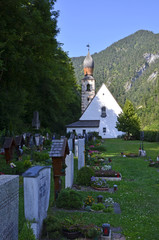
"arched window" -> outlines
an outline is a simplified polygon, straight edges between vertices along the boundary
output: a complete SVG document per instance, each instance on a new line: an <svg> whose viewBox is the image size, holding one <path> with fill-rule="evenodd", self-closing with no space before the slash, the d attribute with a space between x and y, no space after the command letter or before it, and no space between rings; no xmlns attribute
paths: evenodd
<svg viewBox="0 0 159 240"><path fill-rule="evenodd" d="M86 91L91 91L91 85L89 84L87 84L87 88Z"/></svg>
<svg viewBox="0 0 159 240"><path fill-rule="evenodd" d="M101 109L101 117L104 117L102 118L106 117L106 107L104 105Z"/></svg>

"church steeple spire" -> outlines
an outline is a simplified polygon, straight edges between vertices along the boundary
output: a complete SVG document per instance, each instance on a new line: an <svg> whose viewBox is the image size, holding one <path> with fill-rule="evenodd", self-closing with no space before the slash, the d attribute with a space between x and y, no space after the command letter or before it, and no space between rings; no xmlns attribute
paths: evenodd
<svg viewBox="0 0 159 240"><path fill-rule="evenodd" d="M88 49L88 53L84 60L83 64L84 72L84 78L82 80L82 84L81 101L81 112L83 113L89 104L92 100L95 95L95 79L93 77L94 61L91 56L89 52L89 45L87 45Z"/></svg>
<svg viewBox="0 0 159 240"><path fill-rule="evenodd" d="M84 60L83 64L84 72L85 77L86 75L90 75L93 76L94 62L94 61L91 56L89 52L90 45L89 44L87 45L88 49L88 53Z"/></svg>

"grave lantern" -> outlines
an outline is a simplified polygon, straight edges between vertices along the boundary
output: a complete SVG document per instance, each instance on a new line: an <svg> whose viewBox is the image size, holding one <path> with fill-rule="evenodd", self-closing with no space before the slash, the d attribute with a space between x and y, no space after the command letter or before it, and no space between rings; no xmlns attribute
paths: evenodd
<svg viewBox="0 0 159 240"><path fill-rule="evenodd" d="M97 197L97 201L98 203L102 203L103 199L103 196L102 195L98 195Z"/></svg>
<svg viewBox="0 0 159 240"><path fill-rule="evenodd" d="M70 154L69 153L69 149L68 145L67 138L63 138L59 140L52 140L52 144L50 154L51 159L52 157L53 173L54 179L55 199L57 198L59 191L60 193L61 187L61 181L60 176L65 176L65 170L66 166L65 161L66 155Z"/></svg>
<svg viewBox="0 0 159 240"><path fill-rule="evenodd" d="M114 185L114 192L117 191L117 185Z"/></svg>
<svg viewBox="0 0 159 240"><path fill-rule="evenodd" d="M103 232L103 236L109 236L110 230L110 224L106 223L105 222L102 226Z"/></svg>

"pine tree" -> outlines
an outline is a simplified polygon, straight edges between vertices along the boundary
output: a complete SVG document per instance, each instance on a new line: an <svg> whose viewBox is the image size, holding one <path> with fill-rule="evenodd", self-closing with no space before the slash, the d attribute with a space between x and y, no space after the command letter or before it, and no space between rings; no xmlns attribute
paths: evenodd
<svg viewBox="0 0 159 240"><path fill-rule="evenodd" d="M124 106L123 111L123 113L119 114L119 115L117 119L116 128L120 131L126 132L128 136L129 139L130 135L131 134L136 137L138 136L140 129L140 120L138 116L135 112L135 111L134 107L130 100L127 99Z"/></svg>

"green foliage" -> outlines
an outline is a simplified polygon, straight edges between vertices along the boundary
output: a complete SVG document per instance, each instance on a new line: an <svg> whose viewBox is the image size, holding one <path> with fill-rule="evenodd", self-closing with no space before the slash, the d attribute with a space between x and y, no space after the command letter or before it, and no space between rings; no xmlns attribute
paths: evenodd
<svg viewBox="0 0 159 240"><path fill-rule="evenodd" d="M26 168L27 169L31 167L32 163L31 164L30 160L25 160L24 163L24 168Z"/></svg>
<svg viewBox="0 0 159 240"><path fill-rule="evenodd" d="M158 93L159 85L159 61L157 58L154 62L148 63L145 56L146 53L151 54L158 54L159 50L159 34L155 34L150 31L141 30L122 39L103 50L98 53L92 54L95 64L94 73L94 77L96 80L96 89L98 90L102 83L104 78L104 82L120 105L124 105L126 98L130 99L134 105L138 110L138 115L140 116L141 120L142 127L149 126L153 126L153 122L156 121L157 128L159 128L159 91ZM76 77L79 84L83 76L83 62L85 57L81 56L83 57L72 58L72 60L75 70ZM145 66L145 71L141 72L142 67Z"/></svg>
<svg viewBox="0 0 159 240"><path fill-rule="evenodd" d="M77 179L76 179L78 184L81 185L90 186L91 182L91 177L94 176L94 170L91 168L87 167L83 167L78 171L77 175Z"/></svg>
<svg viewBox="0 0 159 240"><path fill-rule="evenodd" d="M49 159L49 155L48 152L35 152L34 150L33 155L33 160L36 162L41 162L46 160Z"/></svg>
<svg viewBox="0 0 159 240"><path fill-rule="evenodd" d="M159 131L144 131L144 139L145 141L154 142L159 142Z"/></svg>
<svg viewBox="0 0 159 240"><path fill-rule="evenodd" d="M42 0L30 2L21 0L9 1L1 0L0 5L0 20L1 24L0 35L0 79L1 83L0 98L0 110L3 114L0 115L0 123L1 129L6 129L11 133L15 134L22 131L30 131L33 114L35 110L39 111L41 128L47 128L51 131L64 131L66 124L78 119L80 111L80 100L78 87L75 78L72 64L66 52L62 51L61 44L57 42L56 37L58 32L57 23L58 12L54 11L54 6L55 0ZM11 12L14 17L9 16Z"/></svg>
<svg viewBox="0 0 159 240"><path fill-rule="evenodd" d="M42 236L45 237L49 237L49 239L61 239L62 226L60 221L54 216L50 215L49 214L45 220L44 219L43 225L43 229Z"/></svg>
<svg viewBox="0 0 159 240"><path fill-rule="evenodd" d="M105 209L105 207L103 203L93 203L91 208L95 211L99 211Z"/></svg>
<svg viewBox="0 0 159 240"><path fill-rule="evenodd" d="M128 100L126 100L123 110L123 113L119 114L119 116L117 118L116 128L120 131L126 132L129 138L130 134L131 134L136 137L138 137L140 129L140 120L136 113L132 103Z"/></svg>
<svg viewBox="0 0 159 240"><path fill-rule="evenodd" d="M56 205L58 208L73 209L79 209L81 208L83 204L81 196L79 192L72 190L68 188L66 189L64 189L60 192L56 201Z"/></svg>
<svg viewBox="0 0 159 240"><path fill-rule="evenodd" d="M34 233L33 235L33 230L32 230L30 222L25 222L21 231L19 235L18 240L36 240Z"/></svg>
<svg viewBox="0 0 159 240"><path fill-rule="evenodd" d="M113 207L111 206L109 206L104 209L103 210L104 213L112 213L113 211Z"/></svg>

